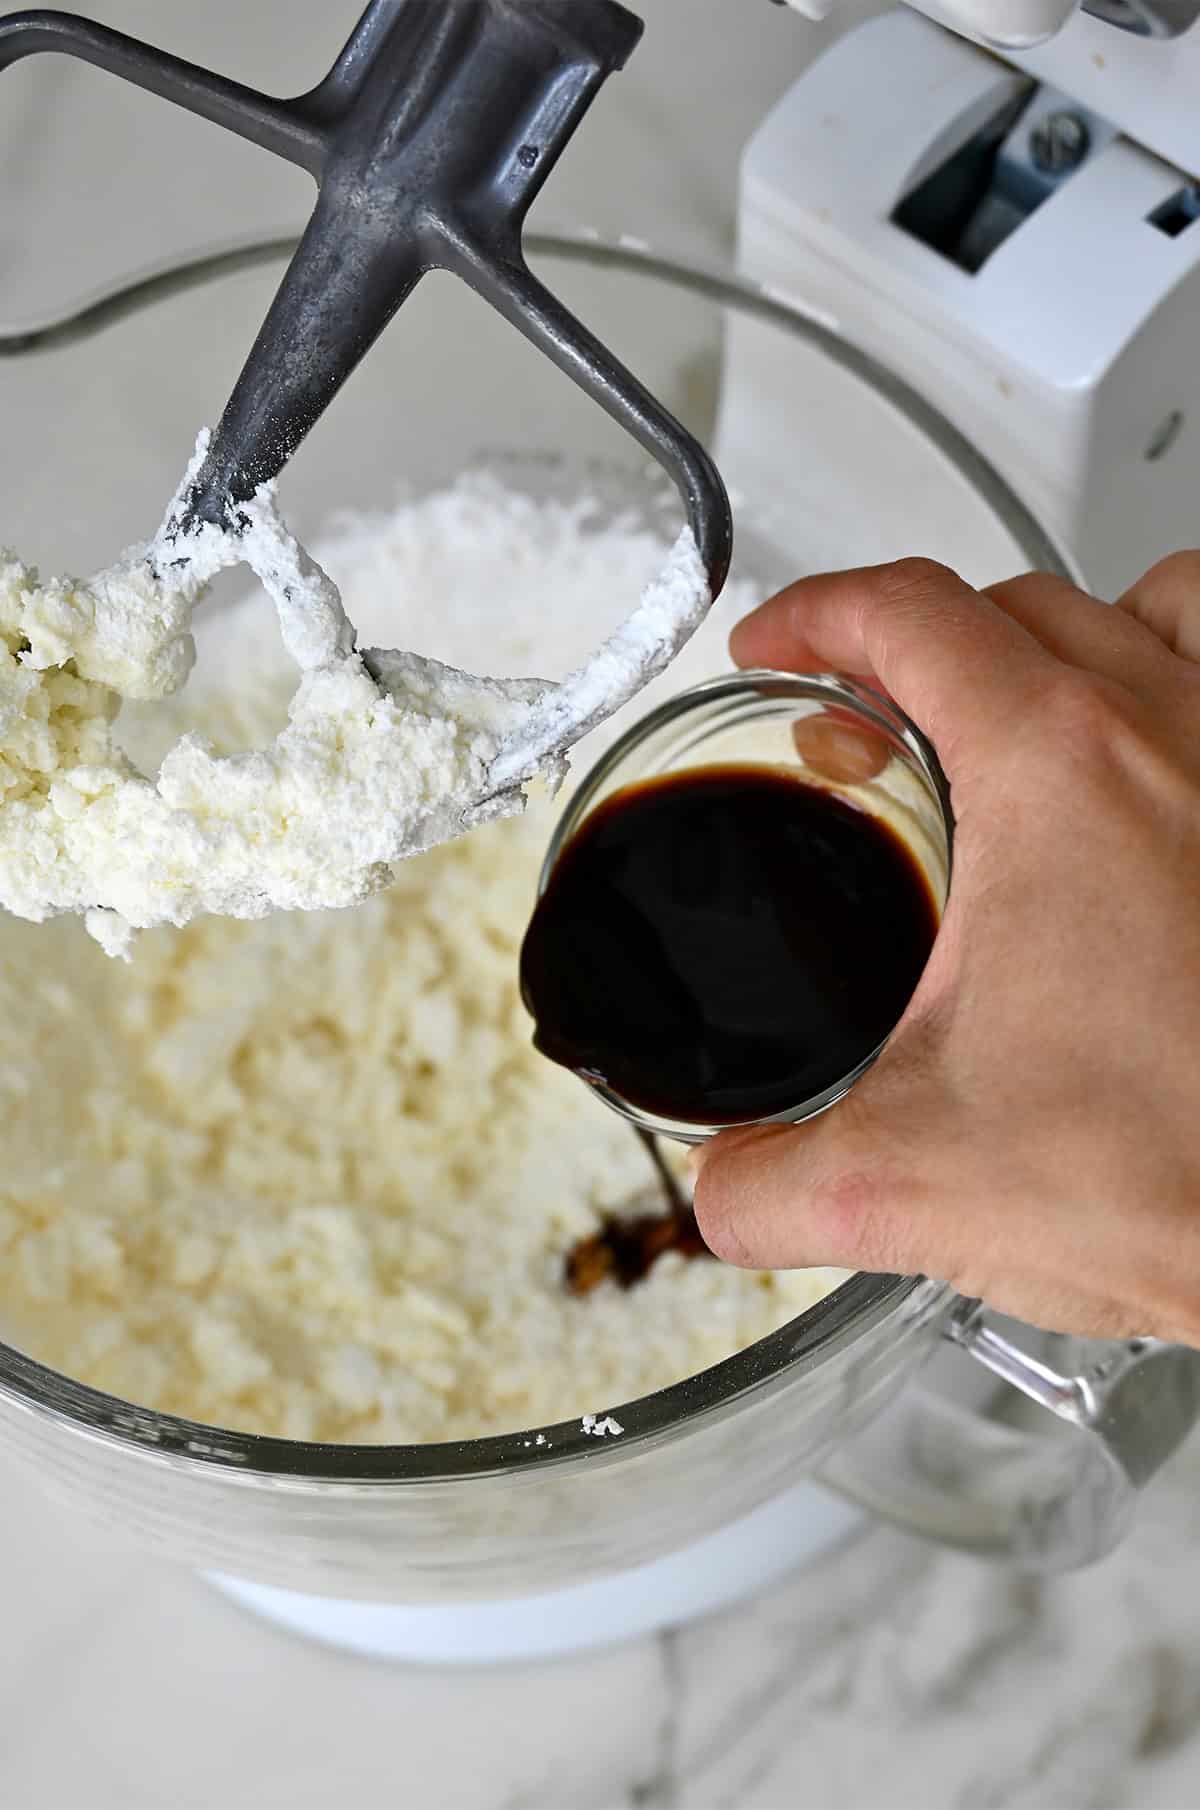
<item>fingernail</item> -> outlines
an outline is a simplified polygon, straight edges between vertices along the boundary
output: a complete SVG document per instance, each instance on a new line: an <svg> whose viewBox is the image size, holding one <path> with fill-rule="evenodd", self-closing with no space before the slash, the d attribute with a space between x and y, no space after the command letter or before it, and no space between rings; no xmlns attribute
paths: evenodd
<svg viewBox="0 0 1200 1810"><path fill-rule="evenodd" d="M866 728L825 715L802 719L793 725L793 741L800 756L810 768L829 780L849 784L866 782L881 773L889 760L889 749L882 737Z"/></svg>

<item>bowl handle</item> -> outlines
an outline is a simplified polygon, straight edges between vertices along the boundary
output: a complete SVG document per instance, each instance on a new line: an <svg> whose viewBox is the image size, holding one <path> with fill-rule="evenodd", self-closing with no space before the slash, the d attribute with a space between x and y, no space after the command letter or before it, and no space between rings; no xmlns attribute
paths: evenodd
<svg viewBox="0 0 1200 1810"><path fill-rule="evenodd" d="M991 1413L969 1408L915 1380L880 1418L835 1453L820 1471L822 1481L883 1518L941 1542L1012 1560L1027 1569L1060 1570L1086 1564L1114 1548L1131 1523L1137 1492L1175 1451L1200 1415L1200 1352L1150 1339L1119 1341L1047 1340L1063 1350L1071 1369L1056 1370L996 1331L980 1302L957 1299L942 1325L943 1336L1009 1386ZM1012 1390L1044 1411L1027 1427L999 1417L1019 1404Z"/></svg>

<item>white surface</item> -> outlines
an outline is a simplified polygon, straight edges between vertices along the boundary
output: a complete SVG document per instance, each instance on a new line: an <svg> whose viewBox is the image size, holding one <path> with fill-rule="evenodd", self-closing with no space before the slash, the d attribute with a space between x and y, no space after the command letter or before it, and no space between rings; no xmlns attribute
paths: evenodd
<svg viewBox="0 0 1200 1810"><path fill-rule="evenodd" d="M631 1568L621 1575L517 1600L463 1604L376 1605L328 1599L214 1576L212 1581L236 1600L287 1629L368 1657L462 1664L560 1657L635 1639L745 1602L863 1529L866 1518L844 1500L804 1483L767 1502L741 1520L660 1559Z"/></svg>
<svg viewBox="0 0 1200 1810"><path fill-rule="evenodd" d="M555 1665L450 1673L373 1665L306 1644L256 1622L197 1579L97 1551L0 1460L0 1810L272 1810L451 1806L455 1810L613 1810L622 1805L751 1810L936 1810L957 1805L1053 1810L1192 1810L1200 1800L1200 1454L1157 1494L1129 1550L1096 1572L1052 1584L1027 1584L882 1532L772 1591L764 1601L686 1632ZM307 183L278 164L130 92L100 106L107 78L51 64L0 76L0 316L10 317L188 244L302 215ZM651 31L628 73L615 81L554 181L543 210L701 250L729 240L736 145L796 72L791 46L821 33L763 0L643 0ZM176 0L124 0L93 12L279 91L300 86L330 55L354 6L283 0L184 6ZM736 10L736 30L715 29Z"/></svg>

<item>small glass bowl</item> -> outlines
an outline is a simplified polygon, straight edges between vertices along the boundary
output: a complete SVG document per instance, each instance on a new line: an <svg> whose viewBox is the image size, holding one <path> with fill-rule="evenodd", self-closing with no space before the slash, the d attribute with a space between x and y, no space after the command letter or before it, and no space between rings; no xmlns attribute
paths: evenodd
<svg viewBox="0 0 1200 1810"><path fill-rule="evenodd" d="M755 765L792 771L799 778L837 794L886 823L903 841L922 870L940 918L949 890L953 842L953 822L948 784L932 744L890 700L858 682L833 674L799 675L763 668L715 677L678 693L639 720L594 764L573 795L554 830L539 878L539 898L545 891L560 856L592 811L620 789L668 773L717 765ZM701 1144L730 1124L689 1122L660 1116L630 1102L601 1082L586 1082L599 1099L643 1130L689 1144ZM842 1098L885 1048L885 1038L852 1069L820 1092L766 1118L728 1123L803 1122Z"/></svg>

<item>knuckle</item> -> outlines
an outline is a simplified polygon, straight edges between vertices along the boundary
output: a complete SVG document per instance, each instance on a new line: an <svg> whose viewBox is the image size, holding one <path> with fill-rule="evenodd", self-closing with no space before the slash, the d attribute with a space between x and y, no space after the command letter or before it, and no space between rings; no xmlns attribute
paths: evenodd
<svg viewBox="0 0 1200 1810"><path fill-rule="evenodd" d="M1153 590L1188 590L1200 588L1200 549L1187 549L1174 552L1154 564L1146 573L1137 588Z"/></svg>
<svg viewBox="0 0 1200 1810"><path fill-rule="evenodd" d="M822 1227L822 1244L841 1256L834 1259L874 1273L906 1273L912 1266L902 1201L903 1191L893 1179L874 1169L852 1169L830 1176L813 1188L807 1205Z"/></svg>
<svg viewBox="0 0 1200 1810"><path fill-rule="evenodd" d="M1124 595L1119 606L1141 620L1166 647L1186 662L1200 661L1200 550L1190 549L1173 553L1151 567Z"/></svg>
<svg viewBox="0 0 1200 1810"><path fill-rule="evenodd" d="M1023 748L1039 768L1041 787L1057 788L1059 800L1076 817L1097 806L1102 812L1089 820L1094 829L1119 820L1114 813L1117 799L1140 800L1147 834L1167 820L1189 839L1195 820L1197 765L1192 738L1179 733L1179 713L1142 699L1116 681L1065 667L1051 682Z"/></svg>
<svg viewBox="0 0 1200 1810"><path fill-rule="evenodd" d="M1031 596L1041 596L1047 588L1055 586L1057 581L1040 572L1024 571L985 587L982 594L997 601L1016 600Z"/></svg>
<svg viewBox="0 0 1200 1810"><path fill-rule="evenodd" d="M1142 726L1136 700L1124 687L1109 678L1075 668L1059 667L1048 683L1042 719L1056 746L1066 754L1084 762L1107 762L1132 743L1142 739Z"/></svg>
<svg viewBox="0 0 1200 1810"><path fill-rule="evenodd" d="M925 556L908 556L880 568L879 580L882 593L888 601L898 602L927 600L950 588L957 590L962 582L952 569L940 562Z"/></svg>

